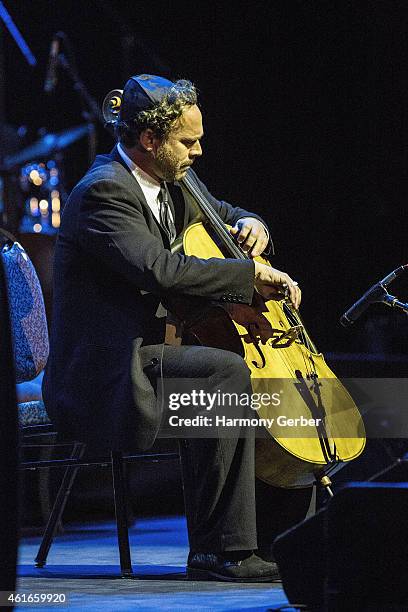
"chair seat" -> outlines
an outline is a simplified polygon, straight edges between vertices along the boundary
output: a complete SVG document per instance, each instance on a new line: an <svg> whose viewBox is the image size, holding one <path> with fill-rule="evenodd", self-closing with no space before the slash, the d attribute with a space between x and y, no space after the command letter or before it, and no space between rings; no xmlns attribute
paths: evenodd
<svg viewBox="0 0 408 612"><path fill-rule="evenodd" d="M50 424L51 422L47 414L43 401L39 400L34 401L26 402L18 404L18 413L19 423L20 427L25 427L29 426L46 424Z"/></svg>

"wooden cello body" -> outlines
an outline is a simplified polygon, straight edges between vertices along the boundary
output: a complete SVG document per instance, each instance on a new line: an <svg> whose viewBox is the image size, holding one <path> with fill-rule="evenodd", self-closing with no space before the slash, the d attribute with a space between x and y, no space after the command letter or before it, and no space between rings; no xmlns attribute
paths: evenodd
<svg viewBox="0 0 408 612"><path fill-rule="evenodd" d="M306 331L298 314L284 299L266 301L256 291L251 305L210 302L201 306L198 313L188 309L189 314L182 316L183 342L187 344L195 343L233 351L242 356L251 372L251 380L254 394L278 395L281 403L261 405L257 411L259 418L273 420L273 424L265 428L263 436L256 440L256 476L273 486L293 488L310 486L327 473L332 473L361 454L365 445L365 434L361 416L352 398L326 363L322 354L317 351ZM205 210L206 226L201 222L190 225L184 232L182 245L184 253L206 259L213 257L248 257L240 249L231 245L232 239L228 230L219 219L214 220L212 211ZM194 193L194 187L187 181L187 187L199 201L201 195ZM198 201L201 209L206 204ZM256 258L263 263L270 263L260 258Z"/></svg>

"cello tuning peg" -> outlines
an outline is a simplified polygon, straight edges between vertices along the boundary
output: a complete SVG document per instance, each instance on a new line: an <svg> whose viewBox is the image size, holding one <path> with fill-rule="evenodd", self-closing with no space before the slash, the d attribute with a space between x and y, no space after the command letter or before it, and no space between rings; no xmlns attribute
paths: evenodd
<svg viewBox="0 0 408 612"><path fill-rule="evenodd" d="M102 106L102 112L104 119L107 124L114 124L118 119L119 114L122 100L123 90L118 89L114 89L109 92L105 97Z"/></svg>

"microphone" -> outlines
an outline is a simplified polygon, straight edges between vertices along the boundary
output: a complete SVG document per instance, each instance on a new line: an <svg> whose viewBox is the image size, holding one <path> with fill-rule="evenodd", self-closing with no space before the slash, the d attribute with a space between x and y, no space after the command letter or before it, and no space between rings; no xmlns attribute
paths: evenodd
<svg viewBox="0 0 408 612"><path fill-rule="evenodd" d="M61 42L61 33L59 32L53 35L53 37L51 42L46 73L44 85L44 93L51 93L55 88L57 84L58 76L57 77L58 59Z"/></svg>
<svg viewBox="0 0 408 612"><path fill-rule="evenodd" d="M401 266L390 273L383 279L374 285L355 303L344 313L340 319L340 323L345 327L347 327L353 323L367 309L370 304L377 302L382 302L387 294L386 287L398 276L408 269L408 264Z"/></svg>

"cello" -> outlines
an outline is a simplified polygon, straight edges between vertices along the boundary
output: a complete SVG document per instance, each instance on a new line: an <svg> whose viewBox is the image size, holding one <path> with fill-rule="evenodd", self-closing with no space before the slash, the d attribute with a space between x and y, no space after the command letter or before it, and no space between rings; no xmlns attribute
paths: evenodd
<svg viewBox="0 0 408 612"><path fill-rule="evenodd" d="M330 494L330 475L361 454L365 446L365 432L361 416L351 396L329 367L309 336L299 314L286 298L265 301L256 291L251 305L219 302L210 302L200 308L198 313L190 308L175 313L181 322L178 340L185 344L199 344L232 351L241 354L250 370L253 391L259 393L278 394L284 405L262 405L257 412L262 421L269 422L264 435L256 439L256 476L270 485L287 488L301 488L313 485L316 481L327 487ZM201 219L190 224L172 246L172 252L182 249L185 254L207 259L212 257L246 259L250 256L236 243L229 230L188 174L179 181L196 206ZM256 257L256 261L270 265L264 257Z"/></svg>

